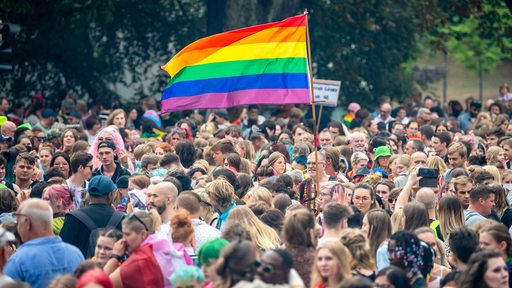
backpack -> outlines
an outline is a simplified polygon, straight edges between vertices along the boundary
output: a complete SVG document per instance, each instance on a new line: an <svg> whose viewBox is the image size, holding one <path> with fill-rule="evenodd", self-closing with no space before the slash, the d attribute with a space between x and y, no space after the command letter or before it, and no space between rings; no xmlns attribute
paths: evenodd
<svg viewBox="0 0 512 288"><path fill-rule="evenodd" d="M75 210L70 213L83 223L91 232L89 238L89 242L88 249L86 254L86 258L90 258L95 255L95 247L98 236L98 232L103 229L109 227L116 228L118 224L122 221L125 215L124 213L118 211L114 211L106 226L107 227L102 227L98 228L94 221L87 214L80 210Z"/></svg>

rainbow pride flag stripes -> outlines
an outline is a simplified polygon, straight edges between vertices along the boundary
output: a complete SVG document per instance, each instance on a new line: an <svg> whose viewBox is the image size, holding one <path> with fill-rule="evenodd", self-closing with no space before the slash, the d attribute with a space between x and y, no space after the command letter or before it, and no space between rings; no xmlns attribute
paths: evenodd
<svg viewBox="0 0 512 288"><path fill-rule="evenodd" d="M162 96L162 112L168 112L186 110L210 108L225 108L239 105L258 104L289 104L310 103L309 71L307 58L306 29L307 14L284 19L283 21L249 27L214 35L198 40L184 48L162 67L172 77Z"/></svg>

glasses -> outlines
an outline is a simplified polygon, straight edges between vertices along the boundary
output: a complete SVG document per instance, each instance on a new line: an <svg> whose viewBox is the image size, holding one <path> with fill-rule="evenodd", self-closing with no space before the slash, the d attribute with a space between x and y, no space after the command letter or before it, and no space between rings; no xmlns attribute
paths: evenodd
<svg viewBox="0 0 512 288"><path fill-rule="evenodd" d="M175 129L174 128L171 132L171 134L178 134L183 135L185 134L183 130L179 128Z"/></svg>
<svg viewBox="0 0 512 288"><path fill-rule="evenodd" d="M128 220L134 219L136 220L144 226L145 230L149 232L149 230L147 226L138 216L133 213L128 216Z"/></svg>
<svg viewBox="0 0 512 288"><path fill-rule="evenodd" d="M257 261L254 263L256 268L262 267L262 271L267 274L272 272L274 269L272 265L267 264L262 266L262 265L263 264L258 261Z"/></svg>
<svg viewBox="0 0 512 288"><path fill-rule="evenodd" d="M43 137L34 137L34 139L36 139L41 142L44 141L45 138Z"/></svg>
<svg viewBox="0 0 512 288"><path fill-rule="evenodd" d="M21 217L27 217L27 214L18 213L16 212L12 212L12 217L16 218Z"/></svg>
<svg viewBox="0 0 512 288"><path fill-rule="evenodd" d="M388 198L388 202L391 204L393 204L395 200L396 199L390 198Z"/></svg>
<svg viewBox="0 0 512 288"><path fill-rule="evenodd" d="M316 165L316 162L307 162L306 164L310 166L312 166ZM321 164L324 164L324 162L318 162L319 166Z"/></svg>
<svg viewBox="0 0 512 288"><path fill-rule="evenodd" d="M363 201L363 202L371 200L370 199L370 197L366 197L354 196L353 199L354 203L356 201Z"/></svg>

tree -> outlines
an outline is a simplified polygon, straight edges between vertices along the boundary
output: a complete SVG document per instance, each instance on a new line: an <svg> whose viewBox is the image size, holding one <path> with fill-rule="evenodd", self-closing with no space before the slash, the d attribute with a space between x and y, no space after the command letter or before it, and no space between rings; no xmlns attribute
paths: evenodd
<svg viewBox="0 0 512 288"><path fill-rule="evenodd" d="M0 5L0 19L11 22L20 23L23 28L13 49L16 66L13 73L0 75L0 90L13 98L28 97L35 92L43 93L46 97L57 98L71 90L93 102L107 98L119 98L122 93L117 91L121 85L130 88L129 96L146 95L155 96L160 94L169 78L158 67L164 64L182 47L205 34L204 12L205 8L204 2L199 0L177 1L135 1L131 0L119 1L67 1L3 0Z"/></svg>

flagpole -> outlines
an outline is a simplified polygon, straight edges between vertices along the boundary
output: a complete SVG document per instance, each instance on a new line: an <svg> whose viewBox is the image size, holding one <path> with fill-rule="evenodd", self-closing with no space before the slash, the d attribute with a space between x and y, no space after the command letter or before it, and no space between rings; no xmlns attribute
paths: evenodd
<svg viewBox="0 0 512 288"><path fill-rule="evenodd" d="M312 109L313 125L314 140L315 166L315 185L316 189L311 189L312 193L311 198L316 199L316 196L320 189L319 180L318 169L319 165L318 161L317 128L317 124L314 94L313 83L312 63L311 56L310 36L309 32L308 15L307 8L304 13L306 16L306 34L307 46L309 75L311 100ZM315 200L311 200L313 207L312 206L313 211L316 211L316 202Z"/></svg>

